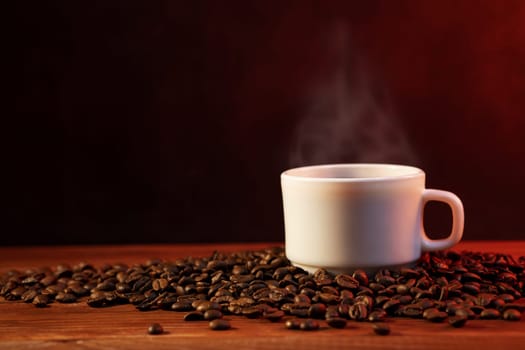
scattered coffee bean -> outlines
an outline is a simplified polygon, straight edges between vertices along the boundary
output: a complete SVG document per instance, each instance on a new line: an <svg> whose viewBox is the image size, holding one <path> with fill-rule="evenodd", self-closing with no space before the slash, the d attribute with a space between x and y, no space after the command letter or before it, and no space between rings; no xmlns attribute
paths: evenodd
<svg viewBox="0 0 525 350"><path fill-rule="evenodd" d="M163 327L158 323L152 323L148 328L148 334L153 335L158 335L163 333Z"/></svg>
<svg viewBox="0 0 525 350"><path fill-rule="evenodd" d="M285 320L288 328L301 328L302 323L310 323L315 319L325 319L330 327L341 326L346 320L379 322L391 317L423 318L435 322L442 322L448 315L451 326L460 326L465 318L519 320L525 308L522 297L525 283L525 257L515 258L505 254L441 251L424 253L413 268L381 269L374 274L359 270L346 274L333 274L323 269L311 274L289 263L281 247L256 251L225 253L217 252L207 257L188 257L169 262L157 259L130 266L122 264L106 265L96 268L90 264L65 265L25 271L10 271L0 275L0 296L5 300L22 300L40 307L55 303L70 303L85 302L91 307L108 307L121 304L131 304L141 311L161 309L186 312L184 320L209 320L225 313L252 318L265 318L274 322L281 320L287 313L305 320Z"/></svg>
<svg viewBox="0 0 525 350"><path fill-rule="evenodd" d="M374 332L377 334L382 336L390 334L390 327L387 325L383 323L374 323L372 326Z"/></svg>
<svg viewBox="0 0 525 350"><path fill-rule="evenodd" d="M297 319L288 319L287 321L286 319L285 325L287 329L295 330L300 329L301 322Z"/></svg>
<svg viewBox="0 0 525 350"><path fill-rule="evenodd" d="M210 320L209 327L210 329L215 330L227 330L231 328L231 326L230 322L224 319L215 319L211 321Z"/></svg>
<svg viewBox="0 0 525 350"><path fill-rule="evenodd" d="M346 319L339 317L331 317L333 318L328 318L326 321L329 326L335 328L343 328L345 327L347 323Z"/></svg>
<svg viewBox="0 0 525 350"><path fill-rule="evenodd" d="M319 322L313 319L305 319L300 322L299 328L302 330L307 331L316 330L320 328Z"/></svg>

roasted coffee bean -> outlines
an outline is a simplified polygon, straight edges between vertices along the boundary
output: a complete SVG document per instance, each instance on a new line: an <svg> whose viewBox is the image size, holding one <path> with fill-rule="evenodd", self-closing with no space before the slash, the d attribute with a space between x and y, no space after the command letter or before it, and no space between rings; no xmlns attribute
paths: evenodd
<svg viewBox="0 0 525 350"><path fill-rule="evenodd" d="M89 295L89 290L83 286L79 284L77 285L72 285L65 289L64 292L73 294L78 297L81 297Z"/></svg>
<svg viewBox="0 0 525 350"><path fill-rule="evenodd" d="M385 287L395 284L396 280L392 277L387 275L376 275L376 282L384 286Z"/></svg>
<svg viewBox="0 0 525 350"><path fill-rule="evenodd" d="M250 306L252 307L247 307L242 309L242 315L248 318L257 318L263 315L263 310L260 308L256 306Z"/></svg>
<svg viewBox="0 0 525 350"><path fill-rule="evenodd" d="M366 285L369 283L369 279L367 273L363 270L358 270L360 269L353 271L352 277L359 282L359 285Z"/></svg>
<svg viewBox="0 0 525 350"><path fill-rule="evenodd" d="M416 318L421 318L423 314L423 310L421 308L417 307L402 307L400 310L402 315L407 317Z"/></svg>
<svg viewBox="0 0 525 350"><path fill-rule="evenodd" d="M503 318L504 320L513 321L519 321L521 318L521 312L515 309L508 309L503 312Z"/></svg>
<svg viewBox="0 0 525 350"><path fill-rule="evenodd" d="M212 309L208 309L210 310L205 311L203 315L203 318L210 321L215 319L222 318L223 316L222 312L218 310Z"/></svg>
<svg viewBox="0 0 525 350"><path fill-rule="evenodd" d="M332 286L322 286L321 289L321 293L333 294L334 295L339 296L339 290L336 288Z"/></svg>
<svg viewBox="0 0 525 350"><path fill-rule="evenodd" d="M349 275L344 274L340 274L335 277L335 281L338 286L342 288L349 289L356 289L359 285L359 281L355 278Z"/></svg>
<svg viewBox="0 0 525 350"><path fill-rule="evenodd" d="M231 325L229 321L224 319L215 319L209 322L209 328L213 330L227 330L231 328Z"/></svg>
<svg viewBox="0 0 525 350"><path fill-rule="evenodd" d="M208 270L221 270L225 271L228 267L228 265L226 261L218 260L213 260L208 262L207 267Z"/></svg>
<svg viewBox="0 0 525 350"><path fill-rule="evenodd" d="M343 328L345 327L347 323L346 319L339 317L331 317L333 318L328 318L326 321L329 326L333 328Z"/></svg>
<svg viewBox="0 0 525 350"><path fill-rule="evenodd" d="M396 286L396 293L400 295L405 295L409 293L410 289L407 285L403 284L401 284Z"/></svg>
<svg viewBox="0 0 525 350"><path fill-rule="evenodd" d="M383 323L374 323L372 326L374 332L377 334L382 336L390 334L390 327L387 325Z"/></svg>
<svg viewBox="0 0 525 350"><path fill-rule="evenodd" d="M455 316L465 317L471 320L474 319L475 319L476 315L473 311L468 308L460 308L455 311Z"/></svg>
<svg viewBox="0 0 525 350"><path fill-rule="evenodd" d="M496 295L489 293L480 293L477 298L476 303L478 305L484 307L486 307L493 302L494 299L496 299Z"/></svg>
<svg viewBox="0 0 525 350"><path fill-rule="evenodd" d="M104 294L97 295L99 294L96 295L92 295L88 298L87 303L88 306L93 307L102 307L107 306L107 302Z"/></svg>
<svg viewBox="0 0 525 350"><path fill-rule="evenodd" d="M402 305L407 305L412 303L414 299L409 295L398 295L396 297Z"/></svg>
<svg viewBox="0 0 525 350"><path fill-rule="evenodd" d="M408 278L417 278L419 275L420 274L416 271L412 269L408 268L401 268L400 270L400 274L405 277Z"/></svg>
<svg viewBox="0 0 525 350"><path fill-rule="evenodd" d="M296 330L300 329L301 322L297 319L287 319L285 323L285 327L288 329Z"/></svg>
<svg viewBox="0 0 525 350"><path fill-rule="evenodd" d="M43 294L38 294L40 295L35 296L32 302L36 307L46 307L50 302L49 298L47 295Z"/></svg>
<svg viewBox="0 0 525 350"><path fill-rule="evenodd" d="M318 294L319 301L320 301L326 304L335 304L339 303L340 299L338 295L335 295L331 293L323 293L323 292Z"/></svg>
<svg viewBox="0 0 525 350"><path fill-rule="evenodd" d="M193 311L184 315L184 320L187 321L199 321L204 319L204 316L202 312L197 311Z"/></svg>
<svg viewBox="0 0 525 350"><path fill-rule="evenodd" d="M481 306L478 305L474 305L468 308L476 314L476 315L480 315L484 310L485 312L485 308Z"/></svg>
<svg viewBox="0 0 525 350"><path fill-rule="evenodd" d="M281 248L231 253L216 252L209 257L190 257L177 259L172 263L157 259L131 266L120 264L107 264L97 268L87 263L23 271L11 271L0 275L0 295L6 300L22 300L44 306L53 302L84 302L93 307L106 307L126 303L134 304L138 310L162 309L188 312L197 309L203 314L208 310L273 320L280 320L285 313L303 317L331 319L335 318L376 321L384 320L388 312L391 317L421 317L428 314L435 315L447 311L453 324L455 317L475 318L478 313L482 319L494 317L495 312L501 313L497 318L511 319L525 310L525 304L520 299L524 289L525 257L514 259L509 255L466 252L425 252L412 269L382 269L369 277L362 269L349 274L334 274L322 269L310 274L290 264ZM37 302L42 298L47 298L45 303Z"/></svg>
<svg viewBox="0 0 525 350"><path fill-rule="evenodd" d="M502 299L506 304L511 303L516 299L511 295L509 294L500 294L498 297Z"/></svg>
<svg viewBox="0 0 525 350"><path fill-rule="evenodd" d="M37 290L33 289L28 289L22 294L21 299L22 300L27 303L31 303L33 300L38 294Z"/></svg>
<svg viewBox="0 0 525 350"><path fill-rule="evenodd" d="M468 317L464 315L458 315L450 317L449 317L448 321L451 326L456 328L460 328L464 326L466 324Z"/></svg>
<svg viewBox="0 0 525 350"><path fill-rule="evenodd" d="M315 303L317 304L313 304L309 307L307 312L307 316L313 318L321 319L325 318L325 316L327 309L326 305L321 303Z"/></svg>
<svg viewBox="0 0 525 350"><path fill-rule="evenodd" d="M272 322L276 322L282 319L282 318L285 314L283 311L279 310L273 312L267 313L264 314L264 318Z"/></svg>
<svg viewBox="0 0 525 350"><path fill-rule="evenodd" d="M38 274L34 275L31 275L22 280L20 283L27 286L31 286L39 282L39 280L45 276L44 274Z"/></svg>
<svg viewBox="0 0 525 350"><path fill-rule="evenodd" d="M497 319L501 317L501 313L498 310L494 309L484 309L480 314L480 318L483 319Z"/></svg>
<svg viewBox="0 0 525 350"><path fill-rule="evenodd" d="M351 319L358 321L363 321L367 319L368 315L368 311L367 306L363 303L359 303L352 305L349 310L349 315Z"/></svg>
<svg viewBox="0 0 525 350"><path fill-rule="evenodd" d="M391 298L387 296L379 296L375 298L374 306L377 307L382 308L385 303L391 300Z"/></svg>
<svg viewBox="0 0 525 350"><path fill-rule="evenodd" d="M350 304L348 303L353 303L354 295L355 294L351 291L346 289L344 289L340 291L340 293L341 303L345 303Z"/></svg>
<svg viewBox="0 0 525 350"><path fill-rule="evenodd" d="M356 295L359 296L372 296L374 295L374 291L370 288L362 285L357 289L357 291Z"/></svg>
<svg viewBox="0 0 525 350"><path fill-rule="evenodd" d="M385 286L379 283L372 282L368 284L368 288L373 291L373 292L378 293L384 290L385 290ZM363 287L365 286L360 286Z"/></svg>
<svg viewBox="0 0 525 350"><path fill-rule="evenodd" d="M465 272L461 277L461 280L464 282L472 281L477 282L481 282L481 280L482 280L480 276L474 273L469 272Z"/></svg>
<svg viewBox="0 0 525 350"><path fill-rule="evenodd" d="M331 305L326 308L325 317L325 319L336 317L341 317L341 316L349 318L349 315L347 314L342 315L339 311L339 306L333 305Z"/></svg>
<svg viewBox="0 0 525 350"><path fill-rule="evenodd" d="M354 304L362 304L366 306L368 312L369 311L374 307L374 300L371 296L367 295L358 295L354 300Z"/></svg>
<svg viewBox="0 0 525 350"><path fill-rule="evenodd" d="M480 286L473 283L465 283L462 289L463 291L472 295L478 295L480 292Z"/></svg>
<svg viewBox="0 0 525 350"><path fill-rule="evenodd" d="M19 286L9 291L9 293L4 297L8 300L17 300L21 299L22 295L27 291L27 288L23 286Z"/></svg>
<svg viewBox="0 0 525 350"><path fill-rule="evenodd" d="M424 276L417 280L415 287L420 289L421 290L427 290L430 288L431 284L431 283L430 279L426 276Z"/></svg>
<svg viewBox="0 0 525 350"><path fill-rule="evenodd" d="M448 317L448 314L446 312L438 311L432 311L434 310L431 311L426 313L426 317L423 317L427 320L431 322L437 323L442 322Z"/></svg>
<svg viewBox="0 0 525 350"><path fill-rule="evenodd" d="M312 290L314 289L308 287L304 287L303 289L302 287L299 293L302 294L304 294L311 298L315 295L315 290Z"/></svg>
<svg viewBox="0 0 525 350"><path fill-rule="evenodd" d="M505 301L503 299L499 298L494 298L489 305L489 307L499 309L505 305Z"/></svg>
<svg viewBox="0 0 525 350"><path fill-rule="evenodd" d="M440 312L440 310L436 308L429 308L425 310L424 310L422 314L423 318L427 319L430 314ZM455 309L454 312L456 311Z"/></svg>
<svg viewBox="0 0 525 350"><path fill-rule="evenodd" d="M219 303L208 301L203 300L198 303L194 305L192 304L196 309L197 311L204 312L208 310L221 310L221 307Z"/></svg>
<svg viewBox="0 0 525 350"><path fill-rule="evenodd" d="M418 300L430 298L432 297L432 293L428 291L423 290L423 291L418 292L414 297L414 299Z"/></svg>
<svg viewBox="0 0 525 350"><path fill-rule="evenodd" d="M70 293L66 293L60 292L56 295L55 300L62 303L72 303L77 301L77 297L74 294Z"/></svg>
<svg viewBox="0 0 525 350"><path fill-rule="evenodd" d="M152 323L148 328L147 332L151 335L158 335L163 333L164 331L162 326L158 323Z"/></svg>
<svg viewBox="0 0 525 350"><path fill-rule="evenodd" d="M160 291L164 290L168 287L169 283L167 279L161 278L159 279L157 279L153 280L152 284L152 288L156 291Z"/></svg>
<svg viewBox="0 0 525 350"><path fill-rule="evenodd" d="M504 307L500 308L504 311L508 309L515 309L521 312L525 312L525 304L509 303L502 306Z"/></svg>
<svg viewBox="0 0 525 350"><path fill-rule="evenodd" d="M395 299L390 299L390 300L384 303L382 307L388 314L392 314L399 308L401 304L399 300Z"/></svg>
<svg viewBox="0 0 525 350"><path fill-rule="evenodd" d="M176 302L171 305L171 310L181 312L190 311L194 309L191 304L192 303L186 302Z"/></svg>
<svg viewBox="0 0 525 350"><path fill-rule="evenodd" d="M309 310L304 308L291 308L289 312L290 314L290 315L301 318L305 318L309 317Z"/></svg>
<svg viewBox="0 0 525 350"><path fill-rule="evenodd" d="M310 304L311 302L310 296L309 298L308 295L304 294L299 294L294 297L294 303L301 303Z"/></svg>
<svg viewBox="0 0 525 350"><path fill-rule="evenodd" d="M349 318L349 314L350 306L349 304L339 304L337 307L337 312L344 317ZM326 312L325 313L326 315Z"/></svg>
<svg viewBox="0 0 525 350"><path fill-rule="evenodd" d="M302 330L306 331L310 331L319 329L320 325L318 324L320 323L315 320L311 319L306 319L302 321L301 320L299 327Z"/></svg>
<svg viewBox="0 0 525 350"><path fill-rule="evenodd" d="M387 312L381 309L379 309L371 312L368 317L368 321L371 322L382 322L386 320L387 316Z"/></svg>

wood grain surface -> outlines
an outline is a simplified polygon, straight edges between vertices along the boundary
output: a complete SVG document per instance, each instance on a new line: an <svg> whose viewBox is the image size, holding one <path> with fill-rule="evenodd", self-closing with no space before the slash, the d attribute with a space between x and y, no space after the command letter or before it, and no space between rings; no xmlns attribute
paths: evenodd
<svg viewBox="0 0 525 350"><path fill-rule="evenodd" d="M308 332L286 330L283 324L232 316L227 316L233 328L226 331L211 331L205 322L186 322L181 319L184 314L159 310L139 313L132 305L123 305L107 308L90 308L85 303L67 304L52 303L48 308L39 309L22 302L9 302L0 298L0 349L215 349L313 349L336 348L361 349L447 349L525 349L525 319L518 322L473 320L463 328L455 329L445 323L435 324L420 320L404 319L393 319L389 322L392 332L390 336L379 336L374 334L369 323L349 322L345 329L331 329L323 322L320 330ZM253 244L201 245L108 246L50 247L0 247L0 272L15 269L23 269L67 263L89 262L96 265L106 263L140 263L152 258L172 259L188 256L208 256L216 250L224 252L263 248L280 244L259 243ZM525 241L503 242L463 242L454 249L507 253L516 256L525 256ZM154 322L160 322L167 333L155 336L147 335L147 327Z"/></svg>

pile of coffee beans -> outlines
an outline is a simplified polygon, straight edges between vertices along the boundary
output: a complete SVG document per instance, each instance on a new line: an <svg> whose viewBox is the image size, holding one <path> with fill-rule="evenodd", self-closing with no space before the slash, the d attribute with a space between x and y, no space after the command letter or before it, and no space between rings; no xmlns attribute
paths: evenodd
<svg viewBox="0 0 525 350"><path fill-rule="evenodd" d="M232 326L222 315L237 315L249 318L262 318L272 322L283 322L287 329L315 330L324 325L335 328L344 328L349 321L381 322L393 317L422 319L432 322L448 322L453 327L462 327L471 319L499 319L511 321L519 321L524 310L525 256L515 259L510 255L491 253L442 251L425 253L412 268L382 269L371 275L360 269L348 274L333 274L322 269L312 274L290 264L281 247L262 250L227 253L217 252L208 257L189 257L170 262L155 260L130 266L123 264L107 265L97 268L87 263L81 263L75 266L59 265L54 268L46 267L23 272L11 271L0 276L0 295L7 300L20 300L43 308L54 302L69 303L84 301L90 306L97 308L130 303L141 311L160 309L184 313L184 321L207 321L212 330L225 330ZM384 323L374 325L374 331L381 335L390 334L390 328ZM154 328L149 333L156 334L160 329Z"/></svg>

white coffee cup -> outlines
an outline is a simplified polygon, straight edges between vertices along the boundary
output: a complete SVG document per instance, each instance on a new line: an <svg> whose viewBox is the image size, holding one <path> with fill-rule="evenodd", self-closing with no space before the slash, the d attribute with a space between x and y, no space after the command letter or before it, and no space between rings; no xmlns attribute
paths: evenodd
<svg viewBox="0 0 525 350"><path fill-rule="evenodd" d="M332 164L303 167L288 170L281 173L281 181L284 211L285 235L285 247L286 255L293 264L311 272L321 268L334 272L348 272L358 268L373 270L380 268L408 265L416 261L421 255L422 251L446 249L459 242L463 234L464 214L462 202L456 195L450 192L425 188L425 173L419 168L401 165L383 164ZM440 201L449 205L452 212L452 229L448 238L435 240L428 238L423 226L423 209L427 201Z"/></svg>

